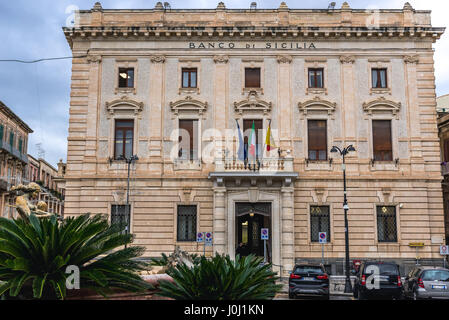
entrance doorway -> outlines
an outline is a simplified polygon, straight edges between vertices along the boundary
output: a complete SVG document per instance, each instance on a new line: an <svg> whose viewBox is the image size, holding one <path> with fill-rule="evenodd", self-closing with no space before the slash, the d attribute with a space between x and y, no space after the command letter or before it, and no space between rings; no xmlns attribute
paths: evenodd
<svg viewBox="0 0 449 320"><path fill-rule="evenodd" d="M240 254L242 256L246 256L253 254L260 257L264 257L264 242L261 238L261 228L269 228L269 239L266 243L267 261L271 262L271 216L271 203L236 203L236 239L237 247L236 254ZM244 244L241 247L240 244Z"/></svg>

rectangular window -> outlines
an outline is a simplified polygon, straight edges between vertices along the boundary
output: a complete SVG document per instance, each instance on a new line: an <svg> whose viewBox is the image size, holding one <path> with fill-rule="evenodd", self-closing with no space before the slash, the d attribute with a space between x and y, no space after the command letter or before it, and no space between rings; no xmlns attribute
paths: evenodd
<svg viewBox="0 0 449 320"><path fill-rule="evenodd" d="M263 137L262 137L258 135L263 134L263 121L261 120L251 120L247 119L249 120L243 120L243 127L244 139L245 153L248 158L249 154L249 142L248 141L252 131L253 123L254 122L255 131L256 143L256 158L258 159L262 157L263 153L263 145L260 145L261 141L263 141Z"/></svg>
<svg viewBox="0 0 449 320"><path fill-rule="evenodd" d="M396 210L395 206L377 206L377 218L378 238L378 242L397 242L397 237L396 214Z"/></svg>
<svg viewBox="0 0 449 320"><path fill-rule="evenodd" d="M197 68L183 68L182 71L182 87L185 88L197 88Z"/></svg>
<svg viewBox="0 0 449 320"><path fill-rule="evenodd" d="M126 233L127 231L130 232L130 214L131 206L129 205L112 205L111 208L111 225L117 224L120 225L121 229Z"/></svg>
<svg viewBox="0 0 449 320"><path fill-rule="evenodd" d="M387 88L387 69L385 68L381 68L383 69L374 68L376 69L372 69L372 84L373 88Z"/></svg>
<svg viewBox="0 0 449 320"><path fill-rule="evenodd" d="M119 88L134 88L134 68L119 68Z"/></svg>
<svg viewBox="0 0 449 320"><path fill-rule="evenodd" d="M121 156L130 159L133 154L133 146L134 124L134 120L116 120L115 125L115 159L118 160Z"/></svg>
<svg viewBox="0 0 449 320"><path fill-rule="evenodd" d="M327 124L325 120L308 120L308 154L309 160L321 160L323 161L327 160Z"/></svg>
<svg viewBox="0 0 449 320"><path fill-rule="evenodd" d="M3 141L4 135L4 126L0 124L0 141Z"/></svg>
<svg viewBox="0 0 449 320"><path fill-rule="evenodd" d="M14 133L12 132L10 132L9 141L10 146L13 147L14 145Z"/></svg>
<svg viewBox="0 0 449 320"><path fill-rule="evenodd" d="M261 69L259 68L245 68L245 88L260 88L261 86Z"/></svg>
<svg viewBox="0 0 449 320"><path fill-rule="evenodd" d="M326 232L327 242L330 242L330 219L329 206L311 206L310 208L311 242L319 242L319 232Z"/></svg>
<svg viewBox="0 0 449 320"><path fill-rule="evenodd" d="M23 142L22 138L19 138L18 149L20 152L21 153L23 153L22 146L23 148Z"/></svg>
<svg viewBox="0 0 449 320"><path fill-rule="evenodd" d="M198 120L179 120L179 148L178 157L182 160L190 160L188 161L198 160Z"/></svg>
<svg viewBox="0 0 449 320"><path fill-rule="evenodd" d="M322 68L311 68L308 70L309 84L309 88L324 88L324 69Z"/></svg>
<svg viewBox="0 0 449 320"><path fill-rule="evenodd" d="M372 120L373 134L373 155L375 161L393 161L392 147L391 126L391 120Z"/></svg>
<svg viewBox="0 0 449 320"><path fill-rule="evenodd" d="M196 241L197 219L197 206L189 206L181 205L178 206L177 219L177 241Z"/></svg>

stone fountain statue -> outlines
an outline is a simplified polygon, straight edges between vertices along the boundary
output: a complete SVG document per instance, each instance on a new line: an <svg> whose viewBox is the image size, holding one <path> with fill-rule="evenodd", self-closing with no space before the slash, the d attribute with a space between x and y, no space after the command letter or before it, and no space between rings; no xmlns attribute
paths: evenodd
<svg viewBox="0 0 449 320"><path fill-rule="evenodd" d="M11 188L11 192L19 192L22 194L16 197L15 206L18 213L21 218L28 221L31 213L35 214L38 218L42 218L54 216L59 217L57 214L47 212L48 208L47 204L43 201L39 201L37 205L32 204L32 200L37 198L42 189L35 183L31 183L25 186L25 185L20 184Z"/></svg>

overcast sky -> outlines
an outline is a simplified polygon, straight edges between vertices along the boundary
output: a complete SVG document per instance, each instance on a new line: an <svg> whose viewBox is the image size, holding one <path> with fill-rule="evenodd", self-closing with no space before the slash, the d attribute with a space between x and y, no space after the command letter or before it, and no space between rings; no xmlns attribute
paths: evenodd
<svg viewBox="0 0 449 320"><path fill-rule="evenodd" d="M69 111L71 64L70 60L43 62L35 64L0 63L0 99L30 126L34 131L29 140L29 153L34 156L39 156L36 144L41 143L44 151L46 160L55 166L60 159L66 160ZM71 52L61 29L70 16L70 8L76 6L81 9L91 9L96 1L84 0L0 0L0 59L34 59L54 57L70 56ZM435 60L437 95L449 93L449 40L447 32L435 46L436 51ZM448 27L449 0L414 0L409 1L415 9L432 10L432 22L435 27ZM102 5L104 9L121 8L139 9L146 8L154 8L157 1L153 0L102 0ZM359 0L349 1L350 7L360 9L389 8L402 9L405 1L391 0ZM219 1L201 0L190 0L188 1L169 1L173 9L190 8L216 8ZM324 0L285 1L290 8L327 8L330 1ZM252 0L224 0L225 5L229 8L248 8ZM281 0L258 0L258 8L278 8ZM336 1L339 9L344 1Z"/></svg>

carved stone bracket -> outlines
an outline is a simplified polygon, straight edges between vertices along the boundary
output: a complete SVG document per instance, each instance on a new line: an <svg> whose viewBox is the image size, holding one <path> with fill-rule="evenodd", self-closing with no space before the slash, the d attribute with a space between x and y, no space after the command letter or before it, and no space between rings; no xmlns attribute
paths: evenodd
<svg viewBox="0 0 449 320"><path fill-rule="evenodd" d="M258 97L257 91L249 91L248 98L239 102L235 102L234 105L235 112L241 116L246 112L249 113L253 113L257 112L261 113L265 116L271 112L272 106L272 102L267 102L263 100Z"/></svg>
<svg viewBox="0 0 449 320"><path fill-rule="evenodd" d="M408 64L417 64L419 61L419 56L417 55L408 55L404 56L404 62Z"/></svg>
<svg viewBox="0 0 449 320"><path fill-rule="evenodd" d="M97 64L101 63L102 59L102 57L98 55L88 55L87 57L87 61L92 64Z"/></svg>
<svg viewBox="0 0 449 320"><path fill-rule="evenodd" d="M164 55L154 55L153 57L152 55L150 59L152 63L165 63L166 59Z"/></svg>
<svg viewBox="0 0 449 320"><path fill-rule="evenodd" d="M281 55L277 56L277 62L280 63L289 63L289 65L292 61L293 60L291 56L289 55Z"/></svg>
<svg viewBox="0 0 449 320"><path fill-rule="evenodd" d="M135 115L139 115L142 111L144 106L143 102L139 102L132 100L125 96L124 96L119 99L115 100L111 102L106 102L106 109L108 113L109 117L113 117L115 113L120 112L127 112L131 113Z"/></svg>
<svg viewBox="0 0 449 320"><path fill-rule="evenodd" d="M213 59L215 63L220 64L224 64L228 63L229 59L230 58L226 55L215 55Z"/></svg>
<svg viewBox="0 0 449 320"><path fill-rule="evenodd" d="M355 63L356 58L354 57L356 56L345 55L347 56L341 56L340 58L340 62L343 64L351 64Z"/></svg>
<svg viewBox="0 0 449 320"><path fill-rule="evenodd" d="M300 102L298 105L300 113L301 111L305 116L309 113L326 113L330 116L332 116L332 120L336 109L337 104L336 103L321 99L318 95L314 99L306 101L302 103Z"/></svg>
<svg viewBox="0 0 449 320"><path fill-rule="evenodd" d="M203 102L192 98L191 96L188 96L183 99L179 100L175 102L170 102L170 107L174 117L178 117L180 113L184 112L191 113L197 113L202 118L207 110L208 104L207 102Z"/></svg>
<svg viewBox="0 0 449 320"><path fill-rule="evenodd" d="M363 103L363 109L367 114L371 116L374 113L390 113L397 118L400 111L401 105L400 101L398 103L388 100L384 97L380 97L380 98L373 100L372 101Z"/></svg>

